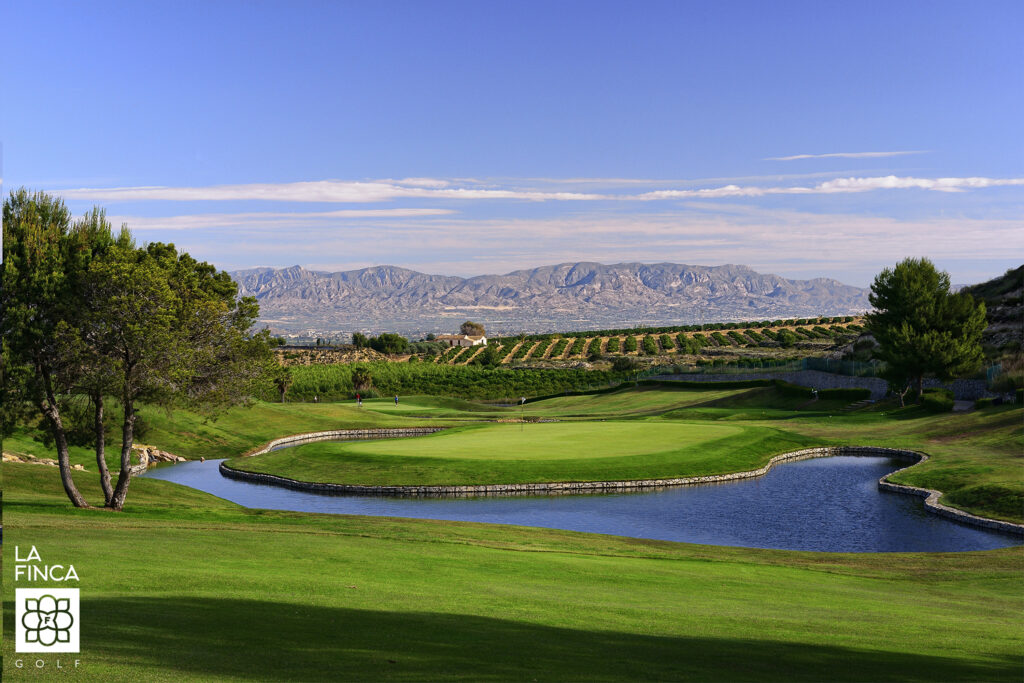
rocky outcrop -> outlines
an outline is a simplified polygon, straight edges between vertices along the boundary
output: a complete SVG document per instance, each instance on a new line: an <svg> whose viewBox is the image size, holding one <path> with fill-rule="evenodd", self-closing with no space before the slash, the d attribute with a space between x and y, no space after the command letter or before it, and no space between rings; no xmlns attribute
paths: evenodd
<svg viewBox="0 0 1024 683"><path fill-rule="evenodd" d="M2 452L2 461L6 463L17 463L43 465L56 467L60 465L57 460L48 458L39 458L35 456L27 454L18 454ZM79 471L85 471L85 467L79 464L72 464L71 469Z"/></svg>
<svg viewBox="0 0 1024 683"><path fill-rule="evenodd" d="M160 463L171 462L185 462L186 458L158 449L155 447L142 444L134 444L132 448L132 457L138 462L130 468L133 475L143 474L148 468Z"/></svg>

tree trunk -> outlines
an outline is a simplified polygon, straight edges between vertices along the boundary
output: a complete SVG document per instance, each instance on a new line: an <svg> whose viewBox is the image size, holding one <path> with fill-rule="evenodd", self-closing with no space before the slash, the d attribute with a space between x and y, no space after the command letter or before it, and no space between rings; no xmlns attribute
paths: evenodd
<svg viewBox="0 0 1024 683"><path fill-rule="evenodd" d="M920 375L916 378L917 392L918 397L917 402L920 403L923 395L923 375Z"/></svg>
<svg viewBox="0 0 1024 683"><path fill-rule="evenodd" d="M98 469L106 507L110 505L113 495L110 473L105 460L105 438L103 421L104 411L102 392L96 392L92 397L95 408L95 417L94 426L96 438L96 445L95 449Z"/></svg>
<svg viewBox="0 0 1024 683"><path fill-rule="evenodd" d="M50 424L57 448L59 469L64 490L75 507L83 508L90 507L78 490L72 478L67 440L59 410L55 398L49 385L49 376L44 378L46 386L46 400L41 403L40 407Z"/></svg>
<svg viewBox="0 0 1024 683"><path fill-rule="evenodd" d="M124 403L124 417L122 429L122 443L120 463L120 469L117 482L108 507L118 511L122 510L126 497L131 477L131 465L130 461L131 449L133 443L135 414L132 400L125 398Z"/></svg>

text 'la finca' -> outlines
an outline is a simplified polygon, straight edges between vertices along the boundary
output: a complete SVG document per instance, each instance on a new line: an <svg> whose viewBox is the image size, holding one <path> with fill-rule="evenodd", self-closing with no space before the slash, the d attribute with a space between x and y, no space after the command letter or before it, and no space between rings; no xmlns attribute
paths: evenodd
<svg viewBox="0 0 1024 683"><path fill-rule="evenodd" d="M26 556L21 555L19 546L15 546L15 581L46 581L63 582L72 580L79 581L79 577L73 565L54 564L50 565L42 564L42 560L37 548L33 545Z"/></svg>

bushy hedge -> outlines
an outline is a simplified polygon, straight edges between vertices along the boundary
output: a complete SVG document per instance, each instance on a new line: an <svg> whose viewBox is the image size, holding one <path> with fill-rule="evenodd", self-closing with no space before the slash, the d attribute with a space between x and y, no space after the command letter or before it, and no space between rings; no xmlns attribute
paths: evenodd
<svg viewBox="0 0 1024 683"><path fill-rule="evenodd" d="M628 353L637 352L637 344L636 337L632 335L627 335L625 338L622 346L623 352Z"/></svg>
<svg viewBox="0 0 1024 683"><path fill-rule="evenodd" d="M932 388L924 390L920 400L922 406L927 410L934 413L949 412L953 410L954 402L952 392L947 389Z"/></svg>
<svg viewBox="0 0 1024 683"><path fill-rule="evenodd" d="M373 362L356 364L326 364L291 367L292 384L288 391L289 400L311 400L316 395L322 400L344 400L355 396L351 377L354 367L362 367L369 370L376 393L384 396L419 394L451 396L479 399L517 399L521 396L535 396L585 390L608 385L626 377L612 372L577 369L519 369L470 365L457 366L420 363ZM268 386L264 400L278 400L275 390ZM362 391L362 396L373 396L374 392Z"/></svg>
<svg viewBox="0 0 1024 683"><path fill-rule="evenodd" d="M620 351L621 345L620 339L617 337L610 337L608 340L606 349L608 353L617 353Z"/></svg>
<svg viewBox="0 0 1024 683"><path fill-rule="evenodd" d="M773 380L776 388L779 393L785 396L792 396L810 399L813 398L813 392L810 388L797 385L781 380Z"/></svg>

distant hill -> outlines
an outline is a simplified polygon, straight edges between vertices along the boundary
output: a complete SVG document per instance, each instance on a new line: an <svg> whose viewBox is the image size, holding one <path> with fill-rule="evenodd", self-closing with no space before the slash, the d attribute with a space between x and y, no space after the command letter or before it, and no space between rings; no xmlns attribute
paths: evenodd
<svg viewBox="0 0 1024 683"><path fill-rule="evenodd" d="M961 290L985 302L989 325L985 333L985 343L998 348L1002 348L1009 344L1019 352L1024 344L1024 265L1009 270L1003 275L985 282L965 287Z"/></svg>
<svg viewBox="0 0 1024 683"><path fill-rule="evenodd" d="M260 302L261 320L277 331L294 332L310 329L320 331L389 330L411 335L456 329L467 317L484 323L491 334L603 328L642 324L683 324L729 320L754 320L817 315L850 315L870 309L866 289L845 285L833 279L792 280L756 271L741 265L705 266L631 263L607 264L580 262L467 278L426 274L394 266L381 266L335 273L306 270L298 265L283 269L259 268L232 272L244 295L255 296Z"/></svg>

